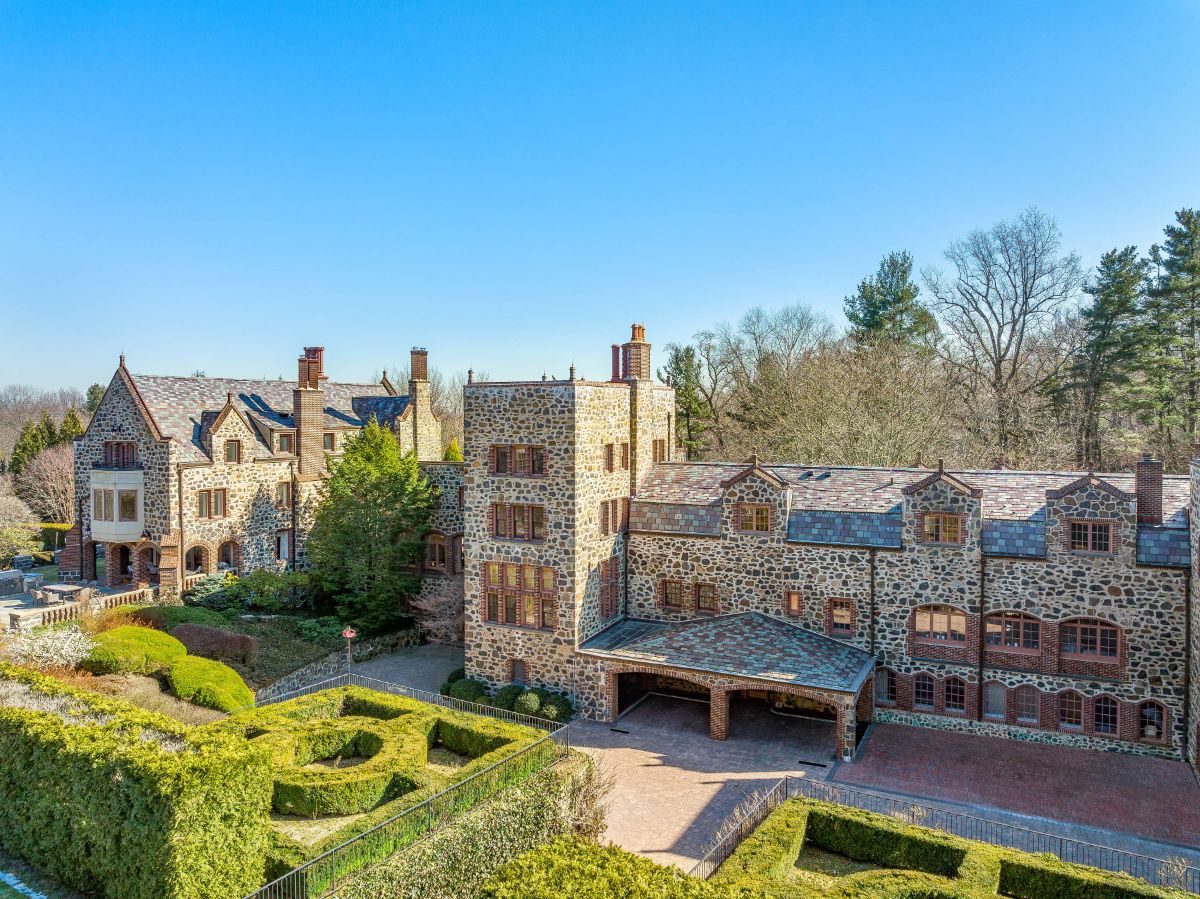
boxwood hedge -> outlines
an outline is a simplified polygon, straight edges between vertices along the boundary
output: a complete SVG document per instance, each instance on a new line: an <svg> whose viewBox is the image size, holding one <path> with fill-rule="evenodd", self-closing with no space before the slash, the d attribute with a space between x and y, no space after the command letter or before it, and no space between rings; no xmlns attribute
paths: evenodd
<svg viewBox="0 0 1200 899"><path fill-rule="evenodd" d="M0 808L0 845L71 887L115 899L234 899L261 885L268 842L267 819L272 791L268 753L233 735L189 728L165 716L145 711L120 701L69 687L53 679L7 665L0 665Z"/></svg>
<svg viewBox="0 0 1200 899"><path fill-rule="evenodd" d="M186 655L186 649L182 643L169 635L150 627L120 626L94 636L95 646L88 658L84 661L82 667L95 674L152 674L164 671L176 660Z"/></svg>
<svg viewBox="0 0 1200 899"><path fill-rule="evenodd" d="M254 693L235 670L222 663L202 657L187 655L174 660L167 670L167 680L174 693L180 698L198 705L224 712L231 712L253 704L255 699Z"/></svg>

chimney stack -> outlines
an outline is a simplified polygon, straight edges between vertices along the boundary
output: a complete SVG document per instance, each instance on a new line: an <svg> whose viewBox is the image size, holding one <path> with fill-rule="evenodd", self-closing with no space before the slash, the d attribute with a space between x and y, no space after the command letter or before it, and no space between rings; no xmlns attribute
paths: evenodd
<svg viewBox="0 0 1200 899"><path fill-rule="evenodd" d="M302 355L298 360L298 373L297 386L302 389L317 389L321 386L320 382L327 379L323 371L323 347L305 347Z"/></svg>
<svg viewBox="0 0 1200 899"><path fill-rule="evenodd" d="M1138 524L1161 525L1163 518L1162 506L1163 498L1163 462L1155 459L1149 455L1145 455L1136 463L1135 474L1135 486Z"/></svg>
<svg viewBox="0 0 1200 899"><path fill-rule="evenodd" d="M612 357L611 362L611 380L615 382L622 380L621 365L621 345L612 343L611 348Z"/></svg>
<svg viewBox="0 0 1200 899"><path fill-rule="evenodd" d="M650 344L645 341L645 326L638 324L633 324L631 328L631 340L621 347L622 356L621 361L621 379L632 379L651 380Z"/></svg>
<svg viewBox="0 0 1200 899"><path fill-rule="evenodd" d="M415 380L428 381L428 351L422 347L413 347L411 351L410 362L410 379Z"/></svg>

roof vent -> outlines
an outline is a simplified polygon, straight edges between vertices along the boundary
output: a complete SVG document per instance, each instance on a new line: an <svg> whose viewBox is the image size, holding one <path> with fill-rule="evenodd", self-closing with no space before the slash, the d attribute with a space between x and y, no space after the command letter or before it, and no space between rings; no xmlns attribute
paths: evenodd
<svg viewBox="0 0 1200 899"><path fill-rule="evenodd" d="M816 475L816 479L821 480L825 480L831 477L831 473L829 470L825 470Z"/></svg>

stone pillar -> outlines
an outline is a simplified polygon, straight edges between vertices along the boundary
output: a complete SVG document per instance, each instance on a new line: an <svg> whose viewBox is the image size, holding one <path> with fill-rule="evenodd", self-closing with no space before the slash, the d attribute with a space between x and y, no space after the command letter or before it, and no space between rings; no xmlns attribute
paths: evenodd
<svg viewBox="0 0 1200 899"><path fill-rule="evenodd" d="M837 755L838 759L844 762L853 762L857 719L854 701L846 701L839 704L837 708L837 726L838 734Z"/></svg>
<svg viewBox="0 0 1200 899"><path fill-rule="evenodd" d="M726 740L728 731L729 705L729 691L713 686L710 690L710 738L717 740Z"/></svg>

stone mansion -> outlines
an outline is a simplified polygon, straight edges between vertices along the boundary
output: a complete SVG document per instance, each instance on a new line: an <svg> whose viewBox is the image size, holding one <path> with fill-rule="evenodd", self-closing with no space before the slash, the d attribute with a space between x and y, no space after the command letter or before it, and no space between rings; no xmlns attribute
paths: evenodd
<svg viewBox="0 0 1200 899"><path fill-rule="evenodd" d="M774 465L756 458L720 464L676 461L675 391L655 381L644 328L635 324L630 341L612 347L611 378L475 383L464 385L464 463L441 463L440 424L430 411L425 351L415 350L407 397L388 383L346 386L325 380L321 348L305 350L297 383L133 376L122 363L76 454L79 516L62 567L90 580L102 555L107 579L184 586L194 572L303 564L306 526L327 455L374 414L417 454L441 498L428 541L426 590L464 596L467 673L494 684L518 681L567 692L586 716L611 721L649 690L691 694L709 702L710 735L719 740L738 728L738 707L761 701L837 722L836 757L849 761L869 720L892 721L1034 741L1196 760L1200 729L1200 617L1193 602L1196 553L1188 523L1200 494L1200 460L1189 477L1164 476L1162 463L1143 458L1129 474Z"/></svg>

